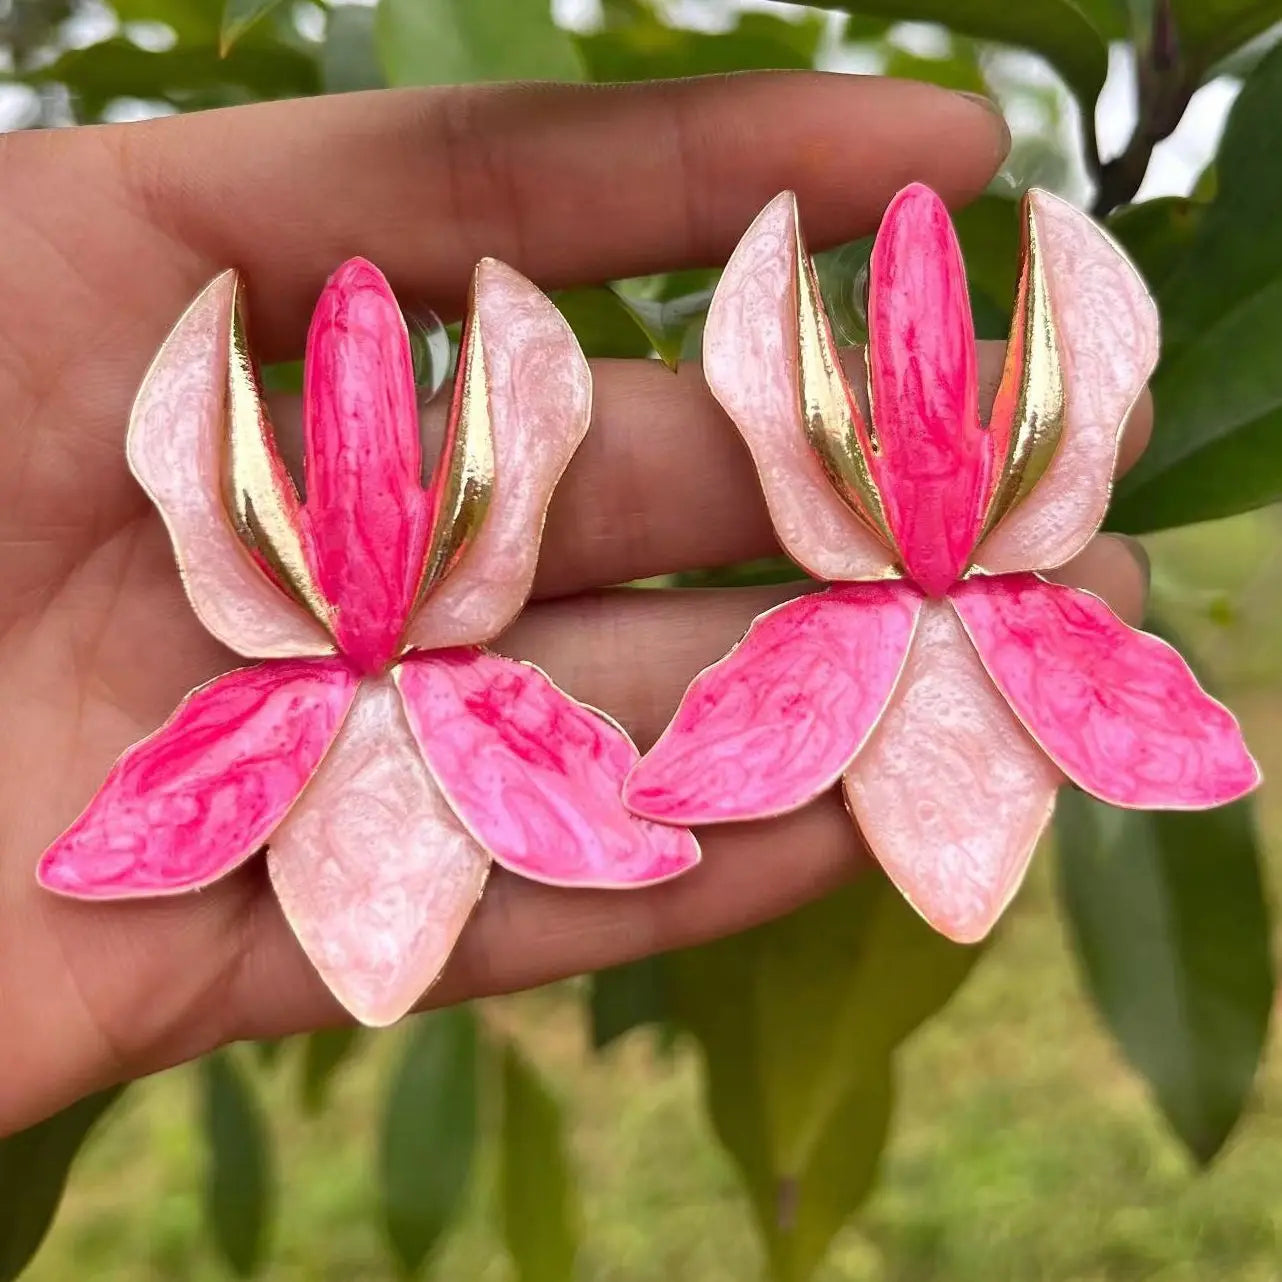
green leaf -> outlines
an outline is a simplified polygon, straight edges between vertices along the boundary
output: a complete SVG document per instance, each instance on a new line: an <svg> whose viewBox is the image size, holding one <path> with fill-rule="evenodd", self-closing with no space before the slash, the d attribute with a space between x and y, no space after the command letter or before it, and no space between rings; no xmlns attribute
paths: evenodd
<svg viewBox="0 0 1282 1282"><path fill-rule="evenodd" d="M1194 83L1211 67L1282 20L1282 0L1169 0L1173 15L1179 56L1188 63Z"/></svg>
<svg viewBox="0 0 1282 1282"><path fill-rule="evenodd" d="M333 1077L358 1047L360 1030L353 1025L319 1031L305 1037L300 1084L301 1100L304 1110L311 1115L318 1114L325 1107Z"/></svg>
<svg viewBox="0 0 1282 1282"><path fill-rule="evenodd" d="M283 0L224 0L220 26L219 51L224 57L245 33L273 10L279 7Z"/></svg>
<svg viewBox="0 0 1282 1282"><path fill-rule="evenodd" d="M1057 69L1084 105L1093 106L1107 75L1107 50L1109 38L1122 38L1127 31L1121 17L1108 2L1088 4L1073 0L1020 0L1019 4L994 0L856 0L819 0L819 7L835 9L857 8L858 12L897 20L938 22L958 34L1020 46L1040 54Z"/></svg>
<svg viewBox="0 0 1282 1282"><path fill-rule="evenodd" d="M287 1042L284 1038L258 1040L252 1044L258 1063L264 1068L270 1069L276 1065Z"/></svg>
<svg viewBox="0 0 1282 1282"><path fill-rule="evenodd" d="M1156 428L1147 453L1119 485L1109 524L1120 531L1141 532L1242 512L1282 497L1282 280L1282 237L1278 233L1278 212L1282 207L1282 167L1277 162L1277 122L1282 116L1282 49L1281 45L1259 64L1232 109L1216 163L1217 184L1214 197L1194 219L1185 250L1176 263L1166 263L1157 293L1164 324L1163 357L1152 384Z"/></svg>
<svg viewBox="0 0 1282 1282"><path fill-rule="evenodd" d="M71 1165L95 1124L118 1098L124 1087L116 1087L87 1097L34 1126L0 1140L0 1246L0 1282L12 1282L22 1274L44 1240L60 1204Z"/></svg>
<svg viewBox="0 0 1282 1282"><path fill-rule="evenodd" d="M477 1136L477 1083L478 1039L474 1016L467 1007L455 1007L421 1017L413 1027L391 1087L382 1124L379 1161L383 1219L394 1256L406 1275L417 1273L457 1214L470 1176Z"/></svg>
<svg viewBox="0 0 1282 1282"><path fill-rule="evenodd" d="M1160 292L1186 257L1199 231L1206 212L1205 203L1181 197L1164 197L1124 207L1112 213L1108 221L1109 230L1117 237L1142 273L1151 291Z"/></svg>
<svg viewBox="0 0 1282 1282"><path fill-rule="evenodd" d="M225 0L110 0L110 4L121 23L144 22L159 22L171 27L181 43L215 44L219 37Z"/></svg>
<svg viewBox="0 0 1282 1282"><path fill-rule="evenodd" d="M624 306L617 294L605 287L589 287L558 292L551 296L574 332L585 354L593 358L646 357L652 353L651 341L640 328L635 318Z"/></svg>
<svg viewBox="0 0 1282 1282"><path fill-rule="evenodd" d="M307 54L279 42L264 44L249 42L236 46L226 58L221 58L216 45L175 47L164 51L147 51L122 38L116 38L65 52L51 63L22 77L29 83L62 83L73 95L85 119L97 119L110 101L124 97L162 100L184 109L256 99L301 96L317 92L319 85L316 64Z"/></svg>
<svg viewBox="0 0 1282 1282"><path fill-rule="evenodd" d="M954 220L963 251L975 318L977 338L1003 340L1007 338L1018 276L1021 231L1018 201L986 194L956 213Z"/></svg>
<svg viewBox="0 0 1282 1282"><path fill-rule="evenodd" d="M230 1052L220 1051L200 1063L203 1126L207 1150L205 1211L219 1255L238 1277L254 1276L263 1265L275 1199L275 1188L270 1135L254 1093Z"/></svg>
<svg viewBox="0 0 1282 1282"><path fill-rule="evenodd" d="M883 74L897 78L936 84L953 90L984 95L988 93L988 87L973 50L968 48L964 53L949 57L925 57L912 53L893 45L883 68Z"/></svg>
<svg viewBox="0 0 1282 1282"><path fill-rule="evenodd" d="M665 971L662 959L652 957L594 973L591 977L589 1005L593 1049L601 1050L633 1029L653 1024L663 1025L668 1021L669 1006L665 983Z"/></svg>
<svg viewBox="0 0 1282 1282"><path fill-rule="evenodd" d="M387 83L394 86L452 84L533 79L571 81L583 80L584 70L572 36L553 22L550 0L380 0L376 20L376 39Z"/></svg>
<svg viewBox="0 0 1282 1282"><path fill-rule="evenodd" d="M375 35L375 9L367 5L347 4L333 6L329 11L321 62L321 76L323 91L327 93L351 92L385 87L386 83L379 58Z"/></svg>
<svg viewBox="0 0 1282 1282"><path fill-rule="evenodd" d="M714 34L677 28L664 24L649 8L631 5L627 23L617 21L600 31L579 37L578 44L591 79L599 83L685 77L748 70L783 69L806 69L813 65L823 38L825 24L820 17L807 15L795 20L764 13L740 14L731 29Z"/></svg>
<svg viewBox="0 0 1282 1282"><path fill-rule="evenodd" d="M670 998L678 1018L702 1045L709 1107L716 1129L747 1183L775 1277L783 1282L802 1282L819 1263L832 1237L869 1191L888 1125L892 1056L897 1045L951 996L973 964L978 952L949 943L927 927L883 876L869 872L850 887L789 916L735 937L673 955L667 959Z"/></svg>
<svg viewBox="0 0 1282 1282"><path fill-rule="evenodd" d="M654 352L674 371L684 353L689 333L705 316L720 272L708 269L697 269L614 283L610 289L647 339Z"/></svg>
<svg viewBox="0 0 1282 1282"><path fill-rule="evenodd" d="M1079 792L1068 792L1060 798L1057 823L1061 891L1090 993L1127 1057L1148 1082L1170 1124L1199 1163L1209 1162L1223 1145L1245 1107L1264 1046L1274 990L1268 920L1251 808L1245 800L1215 811L1142 813L1113 810Z"/></svg>
<svg viewBox="0 0 1282 1282"><path fill-rule="evenodd" d="M573 1175L568 1159L561 1108L532 1067L509 1042L503 1052L499 1193L504 1239L520 1282L567 1282L573 1275L579 1237L579 1218Z"/></svg>

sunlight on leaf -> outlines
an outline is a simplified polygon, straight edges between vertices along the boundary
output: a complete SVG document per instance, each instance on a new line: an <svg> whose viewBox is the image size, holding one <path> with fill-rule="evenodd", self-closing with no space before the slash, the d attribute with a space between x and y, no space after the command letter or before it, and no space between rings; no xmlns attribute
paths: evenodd
<svg viewBox="0 0 1282 1282"><path fill-rule="evenodd" d="M247 31L281 4L283 0L224 0L224 4L220 28L219 45L220 52L224 57Z"/></svg>

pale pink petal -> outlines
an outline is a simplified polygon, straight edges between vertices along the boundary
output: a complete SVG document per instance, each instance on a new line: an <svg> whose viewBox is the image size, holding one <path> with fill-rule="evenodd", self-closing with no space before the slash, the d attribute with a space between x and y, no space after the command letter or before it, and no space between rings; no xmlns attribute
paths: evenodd
<svg viewBox="0 0 1282 1282"><path fill-rule="evenodd" d="M146 375L133 408L127 436L127 456L132 471L160 511L171 536L180 573L197 617L213 636L240 655L268 658L328 654L334 647L319 624L262 573L235 534L221 498L227 404L227 361L236 275L229 271L216 278L196 299L168 336Z"/></svg>
<svg viewBox="0 0 1282 1282"><path fill-rule="evenodd" d="M480 330L488 387L495 465L494 491L481 530L458 564L429 595L409 627L408 644L425 649L476 644L495 637L516 617L531 591L545 516L552 492L588 428L591 408L591 373L572 331L550 300L520 274L493 259L478 264L474 288L475 324Z"/></svg>
<svg viewBox="0 0 1282 1282"><path fill-rule="evenodd" d="M457 818L427 770L411 734L390 676L363 680L342 732L297 806L273 836L267 853L270 878L289 924L319 974L341 1004L359 1021L379 1027L399 1020L435 981L483 890L490 860Z"/></svg>
<svg viewBox="0 0 1282 1282"><path fill-rule="evenodd" d="M425 551L428 520L411 352L404 319L386 279L370 262L355 257L332 275L316 306L308 336L304 381L306 512L313 539L316 579L335 611L334 629L341 648L358 664L374 670L395 653L419 583Z"/></svg>
<svg viewBox="0 0 1282 1282"><path fill-rule="evenodd" d="M908 584L842 585L792 601L760 616L734 651L696 677L683 698L671 725L626 781L624 800L635 811L662 821L699 824L760 818L796 809L833 785L869 738L902 670L921 605L921 596Z"/></svg>
<svg viewBox="0 0 1282 1282"><path fill-rule="evenodd" d="M1102 522L1109 498L1122 424L1157 362L1159 314L1139 275L1110 236L1084 214L1050 193L1035 191L1028 194L1046 268L1047 285L1059 341L1065 393L1065 420L1062 438L1048 468L1031 493L1007 515L976 551L975 563L993 574L1058 567L1080 551Z"/></svg>
<svg viewBox="0 0 1282 1282"><path fill-rule="evenodd" d="M948 601L929 601L925 606L902 679L872 738L845 775L846 799L873 854L908 900L935 929L958 942L976 942L988 933L1020 885L1037 840L1051 815L1060 773L1021 725L994 686Z"/></svg>
<svg viewBox="0 0 1282 1282"><path fill-rule="evenodd" d="M535 667L475 649L457 649L410 657L395 672L413 733L439 786L474 836L500 864L524 876L549 884L619 888L661 882L688 870L699 861L698 845L688 830L649 822L629 814L620 798L622 783L640 755L626 734L604 715L571 699Z"/></svg>
<svg viewBox="0 0 1282 1282"><path fill-rule="evenodd" d="M1196 809L1220 805L1252 791L1261 778L1232 714L1202 690L1184 660L1164 641L1126 626L1099 598L1066 586L1047 583L1030 574L989 579L975 578L957 586L952 598L985 666L1030 732L1075 784L1113 805L1147 809Z"/></svg>
<svg viewBox="0 0 1282 1282"><path fill-rule="evenodd" d="M50 890L82 898L102 899L162 895L204 886L225 875L262 847L317 768L339 728L355 692L356 680L347 666L336 660L282 660L233 671L193 691L160 730L128 749L116 762L90 806L42 856L38 878Z"/></svg>
<svg viewBox="0 0 1282 1282"><path fill-rule="evenodd" d="M868 356L871 411L878 448L870 460L887 519L908 572L928 594L944 592L967 565L979 532L988 491L991 437L979 425L975 344L966 277L959 245L947 211L937 194L919 183L903 188L887 209L873 248L869 269Z"/></svg>
<svg viewBox="0 0 1282 1282"><path fill-rule="evenodd" d="M894 571L895 557L846 506L828 478L804 431L797 368L797 218L795 197L789 192L776 197L758 216L737 246L720 280L708 312L703 339L703 368L710 390L740 431L756 463L773 526L785 551L813 576L828 580L878 579Z"/></svg>

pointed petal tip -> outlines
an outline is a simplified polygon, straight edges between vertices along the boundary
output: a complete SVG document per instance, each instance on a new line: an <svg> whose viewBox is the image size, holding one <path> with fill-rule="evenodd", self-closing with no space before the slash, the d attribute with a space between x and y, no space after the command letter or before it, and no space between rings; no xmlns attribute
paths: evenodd
<svg viewBox="0 0 1282 1282"><path fill-rule="evenodd" d="M913 181L898 190L888 203L884 217L888 219L893 215L900 216L903 210L907 216L923 216L940 213L947 217L947 211L944 201L931 187L920 181Z"/></svg>
<svg viewBox="0 0 1282 1282"><path fill-rule="evenodd" d="M338 288L355 286L364 287L382 287L391 292L385 274L371 260L358 255L346 259L331 274L326 284L326 292Z"/></svg>
<svg viewBox="0 0 1282 1282"><path fill-rule="evenodd" d="M936 893L932 899L920 894L915 898L901 885L891 879L908 904L932 930L953 943L968 947L980 945L988 939L1018 893L1038 844L1036 840L1023 861L1023 869L1002 898L974 897L967 900L960 894Z"/></svg>
<svg viewBox="0 0 1282 1282"><path fill-rule="evenodd" d="M357 994L345 995L333 987L329 988L331 994L343 1009L362 1027L377 1030L389 1029L399 1023L412 1012L418 1002L430 988L430 984L428 989L406 1000L402 994L394 994L395 1000L388 997L375 1001L364 1000Z"/></svg>

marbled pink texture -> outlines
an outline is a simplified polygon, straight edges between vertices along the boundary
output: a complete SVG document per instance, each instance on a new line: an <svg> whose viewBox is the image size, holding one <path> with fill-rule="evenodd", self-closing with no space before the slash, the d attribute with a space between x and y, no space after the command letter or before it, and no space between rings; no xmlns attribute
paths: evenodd
<svg viewBox="0 0 1282 1282"><path fill-rule="evenodd" d="M535 667L472 648L412 655L394 671L411 727L430 771L455 812L489 854L510 870L549 884L611 888L649 884L672 878L698 864L699 848L688 830L637 820L620 803L621 783L640 755L618 725L566 695Z"/></svg>
<svg viewBox="0 0 1282 1282"><path fill-rule="evenodd" d="M623 799L635 813L671 823L701 824L762 818L796 809L833 785L868 739L903 667L922 600L915 588L902 584L838 585L787 603L759 617L733 651L694 679L665 733L627 780Z"/></svg>
<svg viewBox="0 0 1282 1282"><path fill-rule="evenodd" d="M364 671L381 670L396 652L419 585L427 543L428 509L423 485L417 401L409 339L403 317L386 279L371 263L359 258L348 261L331 276L315 308L308 337L304 378L305 506L316 582L333 609L334 633L343 652Z"/></svg>
<svg viewBox="0 0 1282 1282"><path fill-rule="evenodd" d="M262 847L295 801L328 750L352 700L357 679L340 660L270 661L221 676L191 693L161 728L123 753L88 808L44 854L37 870L42 885L65 894L98 899L149 896L196 889L222 877Z"/></svg>
<svg viewBox="0 0 1282 1282"><path fill-rule="evenodd" d="M366 1025L383 1026L401 1018L437 978L483 890L490 864L489 856L471 836L434 781L411 734L393 679L386 675L364 679L342 731L301 800L273 835L267 860L272 885L294 933L323 980L345 1008Z"/></svg>
<svg viewBox="0 0 1282 1282"><path fill-rule="evenodd" d="M768 204L737 247L710 307L704 360L709 386L743 435L755 460L781 545L816 577L833 580L908 578L926 595L916 633L872 681L860 640L883 637L885 605L871 594L832 630L792 627L824 593L761 616L739 648L695 679L667 731L629 777L624 796L637 813L683 823L765 816L805 802L844 770L844 793L873 854L928 921L954 939L971 942L986 935L1018 887L1064 774L1107 802L1149 808L1202 808L1234 800L1258 784L1259 772L1230 713L1201 690L1189 668L1166 643L1125 626L1098 599L1021 572L1058 566L1081 550L1097 530L1106 509L1121 429L1157 358L1157 312L1134 269L1109 236L1070 206L1045 192L1029 193L1061 356L1066 400L1064 431L1046 472L975 549L1005 447L1006 426L980 427L976 406L973 336L961 259L943 205L931 191L913 184L893 200L873 248L869 294L870 423L855 425L896 543L893 566L875 556L876 541L844 511L805 435L796 383L796 206L788 192Z"/></svg>
<svg viewBox="0 0 1282 1282"><path fill-rule="evenodd" d="M1165 641L1125 625L1101 600L1085 592L1022 574L970 580L956 587L950 597L990 675L1031 734L1072 781L1101 799L1123 807L1194 809L1222 805L1251 791L1261 779L1232 714L1201 689L1185 661Z"/></svg>
<svg viewBox="0 0 1282 1282"><path fill-rule="evenodd" d="M973 554L976 565L993 574L1054 568L1080 552L1098 529L1107 510L1122 428L1158 360L1159 312L1138 273L1108 234L1061 198L1037 190L1029 195L1043 253L1053 316L1057 329L1066 400L1063 436L1047 470L1028 497L1010 511Z"/></svg>
<svg viewBox="0 0 1282 1282"><path fill-rule="evenodd" d="M883 577L893 571L895 555L867 530L836 493L805 436L798 388L795 243L799 232L796 203L791 193L780 194L759 214L731 256L709 307L703 338L703 365L708 387L738 429L755 461L773 525L784 551L814 577L827 580L857 580Z"/></svg>
<svg viewBox="0 0 1282 1282"><path fill-rule="evenodd" d="M944 205L936 194L920 184L909 185L894 198L885 214L869 263L868 362L870 401L877 445L870 455L871 468L905 571L928 595L941 596L965 569L978 534L989 489L992 436L979 423L976 355L967 284L960 248Z"/></svg>
<svg viewBox="0 0 1282 1282"><path fill-rule="evenodd" d="M131 413L125 448L131 469L162 515L170 534L180 574L194 610L208 632L238 654L254 659L329 654L334 646L321 626L267 577L238 540L224 508L221 485L227 391L226 362L235 288L235 273L225 271L203 290L172 330L146 374Z"/></svg>
<svg viewBox="0 0 1282 1282"><path fill-rule="evenodd" d="M507 625L530 593L545 511L554 485L588 426L591 375L572 333L550 302L520 275L489 259L477 269L474 326L485 353L497 483L476 541L430 593L413 621L434 507L422 483L417 407L406 327L388 284L373 265L356 258L335 272L320 298L310 333L304 372L305 504L294 517L340 651L339 658L291 659L333 653L326 631L282 590L236 536L222 493L234 276L227 272L207 287L174 329L145 379L129 428L129 461L166 520L192 605L212 634L239 652L271 661L224 676L191 694L161 731L126 751L87 810L43 855L38 877L51 890L89 898L166 894L206 885L267 844L271 882L299 942L336 998L364 1023L389 1024L407 1011L439 973L483 888L491 861L487 847L524 874L566 884L633 885L673 876L698 862L691 834L636 818L621 804L620 782L638 755L622 729L558 691L533 669L475 651L450 651L438 661L413 649L487 640ZM393 673L403 664L420 747L410 729ZM455 798L447 797L424 757L437 763Z"/></svg>
<svg viewBox="0 0 1282 1282"><path fill-rule="evenodd" d="M475 305L489 387L496 476L489 512L475 541L448 576L431 591L408 631L407 644L423 650L480 644L492 640L514 620L531 592L544 520L553 490L588 429L591 411L591 373L573 332L551 301L514 270L493 259L483 259L476 270Z"/></svg>

